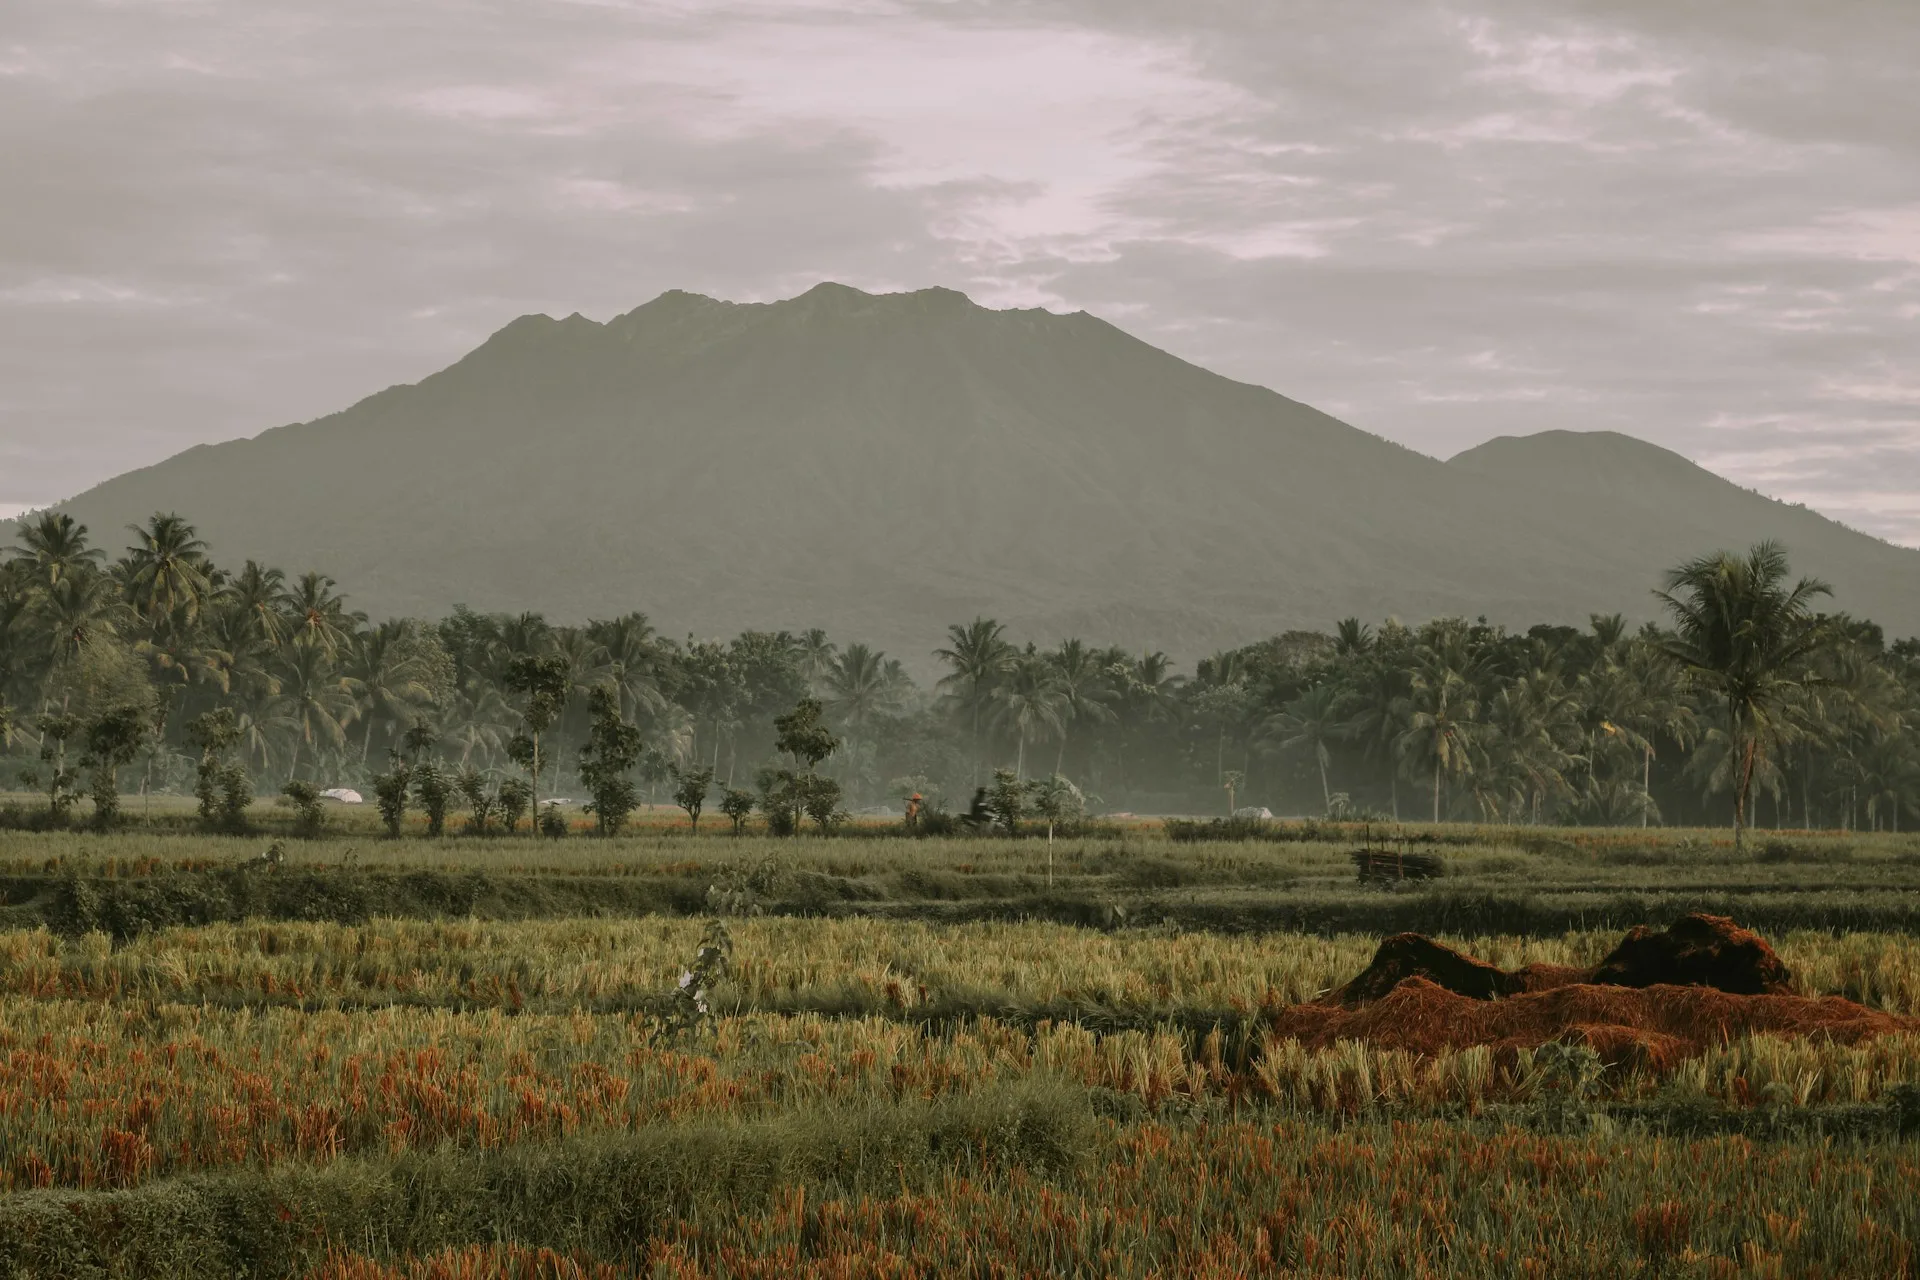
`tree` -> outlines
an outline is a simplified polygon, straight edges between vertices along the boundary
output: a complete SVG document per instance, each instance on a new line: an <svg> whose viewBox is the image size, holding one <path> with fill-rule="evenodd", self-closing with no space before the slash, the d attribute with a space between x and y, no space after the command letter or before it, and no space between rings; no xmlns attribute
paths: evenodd
<svg viewBox="0 0 1920 1280"><path fill-rule="evenodd" d="M1079 820L1084 815L1086 803L1084 794L1078 786L1056 772L1050 778L1033 782L1030 787L1034 810L1047 824L1047 883L1050 890L1053 885L1053 842L1056 825Z"/></svg>
<svg viewBox="0 0 1920 1280"><path fill-rule="evenodd" d="M755 806L755 796L749 791L729 787L725 789L718 806L720 810L732 823L733 835L737 837L743 833L744 827Z"/></svg>
<svg viewBox="0 0 1920 1280"><path fill-rule="evenodd" d="M709 767L694 767L675 771L676 786L673 795L676 804L688 813L692 830L697 833L698 822L713 781L713 769Z"/></svg>
<svg viewBox="0 0 1920 1280"><path fill-rule="evenodd" d="M220 707L199 716L188 725L187 740L199 753L195 790L199 803L199 816L209 830L237 832L245 828L245 810L252 800L252 783L244 765L229 759L228 754L240 740L241 730L236 713L229 707Z"/></svg>
<svg viewBox="0 0 1920 1280"><path fill-rule="evenodd" d="M890 666L883 653L861 643L851 643L829 664L824 674L824 684L827 694L826 708L844 727L849 737L858 740L875 717L898 708L901 678L896 664Z"/></svg>
<svg viewBox="0 0 1920 1280"><path fill-rule="evenodd" d="M823 835L829 835L847 816L841 806L842 792L840 783L831 777L815 774L809 774L801 778L801 807L808 817L813 819Z"/></svg>
<svg viewBox="0 0 1920 1280"><path fill-rule="evenodd" d="M970 624L952 624L948 630L948 645L934 651L934 655L950 666L949 674L939 680L936 687L948 692L970 721L974 771L972 780L977 786L980 766L980 718L990 702L992 689L1007 669L1013 655L1012 647L1004 640L1002 623L983 617L976 617Z"/></svg>
<svg viewBox="0 0 1920 1280"><path fill-rule="evenodd" d="M579 776L590 792L598 833L604 837L617 835L640 799L630 773L642 756L643 738L640 730L621 716L621 697L612 681L595 687L588 696L592 721L587 742L580 752Z"/></svg>
<svg viewBox="0 0 1920 1280"><path fill-rule="evenodd" d="M122 705L108 710L91 720L85 728L85 750L82 763L91 773L90 793L94 806L94 823L104 831L115 826L119 814L118 770L135 760L147 735L148 709L137 705Z"/></svg>
<svg viewBox="0 0 1920 1280"><path fill-rule="evenodd" d="M509 659L501 680L508 690L522 696L525 700L522 712L523 729L508 744L508 756L528 773L528 805L537 815L542 734L551 728L563 710L571 689L568 664L563 658L522 653Z"/></svg>
<svg viewBox="0 0 1920 1280"><path fill-rule="evenodd" d="M842 740L823 724L824 707L819 699L808 697L800 700L791 712L775 719L776 749L804 764L809 775L814 773L819 764L839 748Z"/></svg>
<svg viewBox="0 0 1920 1280"><path fill-rule="evenodd" d="M282 599L290 618L289 643L296 646L322 650L330 662L350 640L357 627L366 621L364 614L346 610L344 596L335 592L336 581L324 574L310 572L302 574Z"/></svg>
<svg viewBox="0 0 1920 1280"><path fill-rule="evenodd" d="M1019 822L1027 813L1028 787L1013 770L996 769L991 785L987 788L986 807L1008 836L1017 836Z"/></svg>
<svg viewBox="0 0 1920 1280"><path fill-rule="evenodd" d="M76 575L84 576L98 571L104 559L104 551L89 546L88 529L66 513L44 512L31 520L21 519L16 526L17 544L7 549L11 564L17 566L25 579L41 588L48 588Z"/></svg>
<svg viewBox="0 0 1920 1280"><path fill-rule="evenodd" d="M1835 638L1828 623L1813 612L1812 601L1832 594L1829 585L1805 577L1788 586L1788 558L1780 544L1763 541L1743 556L1721 552L1688 561L1666 574L1664 590L1655 593L1671 615L1675 633L1663 646L1705 694L1715 699L1726 716L1734 798L1735 849L1742 848L1755 769L1763 753L1779 737L1781 713L1809 678L1808 660Z"/></svg>
<svg viewBox="0 0 1920 1280"><path fill-rule="evenodd" d="M1003 681L991 691L994 723L1012 731L1017 741L1015 777L1024 777L1025 752L1028 741L1048 734L1063 734L1069 703L1055 666L1045 658L1030 650L1012 660Z"/></svg>
<svg viewBox="0 0 1920 1280"><path fill-rule="evenodd" d="M1337 688L1330 683L1323 683L1313 687L1287 704L1283 710L1269 721L1266 730L1267 737L1282 751L1308 750L1317 765L1323 795L1323 813L1331 809L1331 795L1327 771L1331 758L1330 744L1341 732L1344 703Z"/></svg>
<svg viewBox="0 0 1920 1280"><path fill-rule="evenodd" d="M21 771L20 780L28 786L42 788L48 796L49 820L56 826L65 825L78 793L75 787L79 775L67 767L66 747L69 739L80 727L77 718L69 715L45 714L38 718L34 726L40 737L38 756L40 767Z"/></svg>
<svg viewBox="0 0 1920 1280"><path fill-rule="evenodd" d="M485 776L472 767L465 767L456 776L455 787L467 804L469 815L466 829L469 834L484 836L488 834L490 818L498 806L496 795L489 789Z"/></svg>
<svg viewBox="0 0 1920 1280"><path fill-rule="evenodd" d="M1477 690L1472 678L1472 660L1464 656L1454 644L1443 648L1424 646L1418 651L1411 679L1410 713L1396 746L1402 758L1420 760L1432 769L1433 822L1440 822L1443 779L1468 774L1473 770L1474 729L1478 711Z"/></svg>
<svg viewBox="0 0 1920 1280"><path fill-rule="evenodd" d="M282 787L282 793L292 804L296 812L296 824L299 834L309 837L320 835L324 825L324 811L319 790L310 781L294 780Z"/></svg>
<svg viewBox="0 0 1920 1280"><path fill-rule="evenodd" d="M212 592L206 544L199 539L193 526L176 514L155 514L145 526L128 525L136 540L127 550L124 572L124 587L131 605L153 631L160 632L177 622L190 625L197 622Z"/></svg>
<svg viewBox="0 0 1920 1280"><path fill-rule="evenodd" d="M444 836L446 817L451 803L456 793L456 780L439 760L428 756L412 765L409 771L414 796L427 819L427 834L436 839Z"/></svg>
<svg viewBox="0 0 1920 1280"><path fill-rule="evenodd" d="M1048 656L1055 670L1059 690L1065 701L1054 773L1059 774L1063 768L1069 728L1082 725L1097 726L1113 723L1117 718L1112 707L1118 696L1112 686L1110 674L1096 651L1079 638L1069 638Z"/></svg>

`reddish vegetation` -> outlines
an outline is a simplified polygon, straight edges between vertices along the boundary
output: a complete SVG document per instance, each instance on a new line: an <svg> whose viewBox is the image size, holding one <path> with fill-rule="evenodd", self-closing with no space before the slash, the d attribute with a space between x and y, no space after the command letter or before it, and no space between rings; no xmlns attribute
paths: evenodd
<svg viewBox="0 0 1920 1280"><path fill-rule="evenodd" d="M1540 964L1508 972L1414 933L1386 938L1366 970L1318 1002L1280 1010L1273 1015L1274 1030L1316 1049L1344 1039L1427 1054L1482 1045L1508 1050L1555 1041L1585 1043L1606 1061L1662 1070L1729 1039L1756 1033L1821 1037L1848 1044L1889 1032L1920 1030L1920 1019L1895 1017L1838 997L1809 998L1790 995L1790 972L1764 940L1724 918L1689 914L1663 933L1637 926L1594 971Z"/></svg>
<svg viewBox="0 0 1920 1280"><path fill-rule="evenodd" d="M1420 976L1403 980L1386 997L1352 1009L1329 1004L1296 1005L1274 1014L1274 1030L1316 1049L1346 1038L1426 1054L1483 1045L1506 1050L1561 1040L1590 1044L1605 1060L1664 1069L1711 1046L1752 1033L1822 1036L1845 1044L1900 1030L1920 1030L1920 1020L1896 1017L1837 997L1737 996L1703 987L1657 986L1638 990L1581 983L1485 1001L1452 992Z"/></svg>

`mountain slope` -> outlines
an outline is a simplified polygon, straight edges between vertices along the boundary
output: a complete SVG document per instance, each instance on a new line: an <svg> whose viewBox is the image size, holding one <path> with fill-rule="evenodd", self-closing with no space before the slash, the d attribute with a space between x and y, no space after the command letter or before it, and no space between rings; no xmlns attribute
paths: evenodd
<svg viewBox="0 0 1920 1280"><path fill-rule="evenodd" d="M1795 572L1823 578L1836 588L1831 605L1879 621L1897 636L1920 632L1920 551L1896 546L1839 524L1803 506L1784 503L1743 488L1660 446L1614 432L1579 433L1555 430L1524 437L1500 437L1455 456L1447 464L1548 505L1561 523L1587 529L1616 549L1627 563L1667 566L1714 549L1742 550L1763 539L1776 539L1788 547Z"/></svg>
<svg viewBox="0 0 1920 1280"><path fill-rule="evenodd" d="M1659 569L1775 518L1727 514L1708 521L1636 505L1632 538L1603 533L1605 501L1517 485L1500 450L1441 464L1276 394L1195 368L1085 314L985 310L948 289L875 296L830 283L778 304L734 304L674 291L609 322L522 316L450 368L326 418L188 452L89 490L66 507L101 532L165 509L193 518L221 556L325 569L372 613L437 613L456 603L576 619L642 607L670 632L818 625L921 659L950 622L989 612L1042 642L1068 633L1193 652L1346 615L1469 613L1517 623L1617 609L1645 617ZM1920 630L1920 556L1822 523L1875 589L1842 603L1902 631Z"/></svg>

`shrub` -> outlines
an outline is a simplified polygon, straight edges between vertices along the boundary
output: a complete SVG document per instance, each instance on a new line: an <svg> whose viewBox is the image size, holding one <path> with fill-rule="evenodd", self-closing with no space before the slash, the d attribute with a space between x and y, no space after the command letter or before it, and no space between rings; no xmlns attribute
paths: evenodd
<svg viewBox="0 0 1920 1280"><path fill-rule="evenodd" d="M302 836L312 837L319 835L324 826L324 809L318 790L311 781L296 780L288 782L281 792L292 803L296 811L296 828Z"/></svg>

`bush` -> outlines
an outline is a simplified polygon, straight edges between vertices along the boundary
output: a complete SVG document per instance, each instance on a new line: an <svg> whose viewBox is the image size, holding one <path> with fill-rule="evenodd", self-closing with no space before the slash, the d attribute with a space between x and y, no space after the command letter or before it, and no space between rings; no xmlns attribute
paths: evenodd
<svg viewBox="0 0 1920 1280"><path fill-rule="evenodd" d="M317 788L310 781L297 780L288 782L281 792L293 805L296 811L296 827L299 834L308 837L319 836L324 826L325 817L323 805Z"/></svg>

